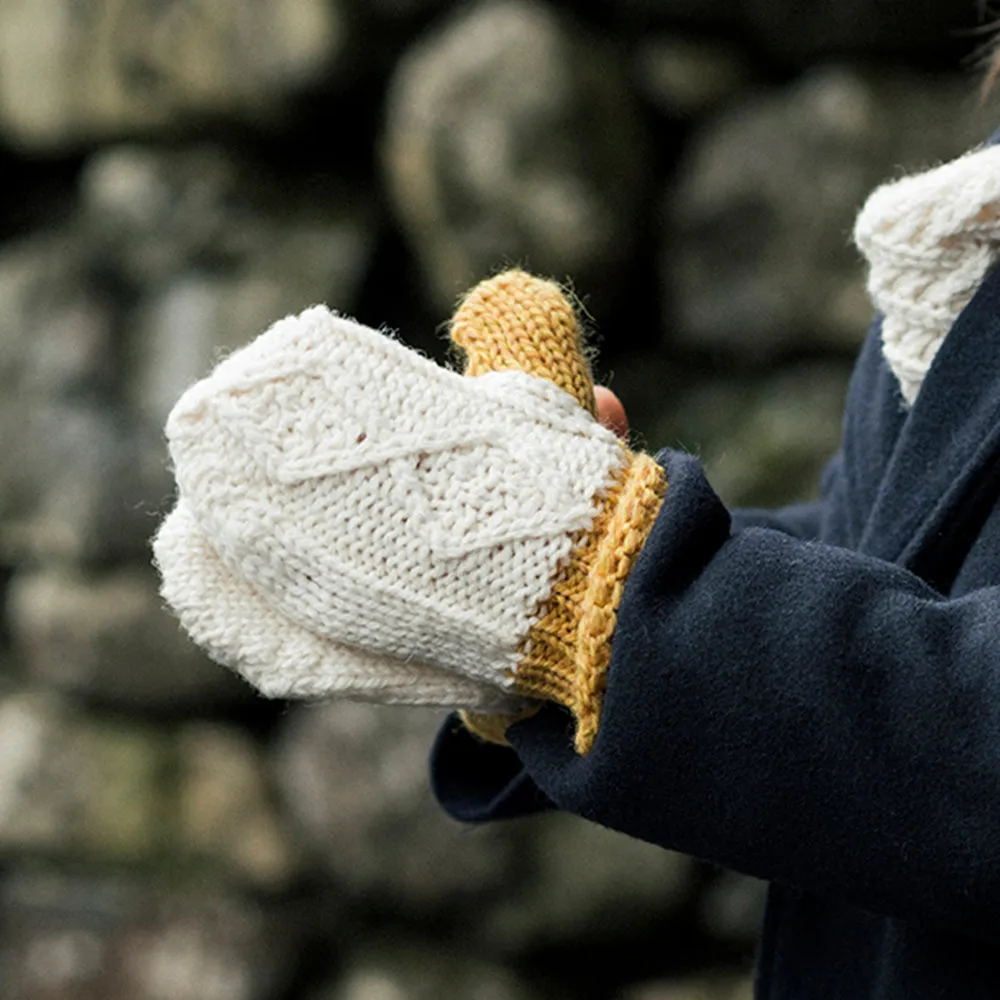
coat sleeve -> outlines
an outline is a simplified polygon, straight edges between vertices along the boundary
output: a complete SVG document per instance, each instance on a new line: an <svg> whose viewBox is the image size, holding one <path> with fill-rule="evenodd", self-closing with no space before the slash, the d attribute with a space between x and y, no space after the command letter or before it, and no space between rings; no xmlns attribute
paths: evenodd
<svg viewBox="0 0 1000 1000"><path fill-rule="evenodd" d="M473 738L454 714L446 722L439 733L431 754L431 775L433 791L441 804L454 818L469 822L480 822L516 817L552 809L554 805L533 782L515 753ZM751 527L768 528L804 540L816 539L821 532L826 504L822 499L811 502L795 504L778 509L750 508L733 511L731 515L731 530L737 532ZM823 495L836 488L840 463L839 453L825 468L821 481Z"/></svg>
<svg viewBox="0 0 1000 1000"><path fill-rule="evenodd" d="M506 794L522 813L545 802L645 840L884 914L982 935L1000 932L1000 591L992 588L947 600L913 574L894 565L767 527L747 526L738 531L693 458L670 452L664 458L670 488L662 511L628 582L620 609L600 730L594 749L583 758L573 753L567 717L553 707L508 730L515 751L488 788L478 773L474 742L439 744L434 784L445 807L463 819L490 819Z"/></svg>
<svg viewBox="0 0 1000 1000"><path fill-rule="evenodd" d="M470 823L517 817L551 809L555 806L534 783L517 756L510 751L471 737L457 716L453 714L446 722L439 733L431 754L431 774L433 791L444 808L454 817ZM821 529L824 507L822 500L790 505L779 509L751 508L733 511L731 517L733 532L752 527L765 527L805 540L817 538ZM823 475L823 488L836 479L839 455L828 466Z"/></svg>
<svg viewBox="0 0 1000 1000"><path fill-rule="evenodd" d="M777 510L751 508L732 512L732 526L734 532L752 527L772 529L805 540L813 540L819 536L822 513L822 505L818 502L791 505Z"/></svg>

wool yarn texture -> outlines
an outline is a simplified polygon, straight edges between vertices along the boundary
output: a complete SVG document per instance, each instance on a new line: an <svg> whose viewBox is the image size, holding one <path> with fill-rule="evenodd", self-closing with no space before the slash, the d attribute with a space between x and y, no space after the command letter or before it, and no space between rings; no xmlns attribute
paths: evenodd
<svg viewBox="0 0 1000 1000"><path fill-rule="evenodd" d="M585 751L595 738L614 617L625 578L663 500L663 471L649 457L631 453L577 401L592 390L572 310L555 285L513 271L475 289L453 324L455 339L466 353L470 376L444 369L389 337L320 306L280 321L184 393L167 420L167 436L177 484L177 503L153 541L164 597L196 642L270 696L363 698L388 703L446 705L510 721L536 699L551 698L569 707L578 720L578 749Z"/></svg>
<svg viewBox="0 0 1000 1000"><path fill-rule="evenodd" d="M883 353L898 379L904 399L912 405L947 333L996 260L1000 239L1000 146L984 147L936 168L883 185L872 193L856 220L854 237L869 265L868 288L873 304L882 314Z"/></svg>

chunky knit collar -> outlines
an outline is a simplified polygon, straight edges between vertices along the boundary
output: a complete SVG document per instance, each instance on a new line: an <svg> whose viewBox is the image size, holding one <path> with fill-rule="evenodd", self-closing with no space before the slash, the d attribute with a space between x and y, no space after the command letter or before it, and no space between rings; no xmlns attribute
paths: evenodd
<svg viewBox="0 0 1000 1000"><path fill-rule="evenodd" d="M883 352L907 402L913 404L929 368L951 326L972 297L1000 251L1000 146L991 144L929 171L883 185L872 193L858 217L853 236L869 265L868 288L875 307L882 313Z"/></svg>

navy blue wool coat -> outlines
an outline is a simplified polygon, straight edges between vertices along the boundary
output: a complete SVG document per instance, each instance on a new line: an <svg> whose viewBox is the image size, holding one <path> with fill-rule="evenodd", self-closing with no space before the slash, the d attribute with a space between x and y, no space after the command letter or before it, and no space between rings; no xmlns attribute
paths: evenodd
<svg viewBox="0 0 1000 1000"><path fill-rule="evenodd" d="M439 736L431 761L434 792L449 814L467 821L493 820L555 806L633 836L762 878L772 883L757 969L757 995L768 1000L984 1000L1000 997L1000 415L1000 271L991 273L949 333L912 408L905 407L895 378L883 360L878 324L868 336L849 389L841 451L824 474L821 502L774 512L726 511L694 458L671 450L660 454L669 485L662 511L626 586L618 621L599 736L589 755L574 755L568 716L554 706L508 730L513 750L481 744L452 720Z"/></svg>

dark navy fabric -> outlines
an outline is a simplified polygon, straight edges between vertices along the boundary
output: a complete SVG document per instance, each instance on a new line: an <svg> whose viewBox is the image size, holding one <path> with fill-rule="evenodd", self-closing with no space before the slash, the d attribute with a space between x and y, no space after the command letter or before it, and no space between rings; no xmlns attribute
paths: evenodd
<svg viewBox="0 0 1000 1000"><path fill-rule="evenodd" d="M694 458L677 452L660 453L669 484L664 507L627 584L619 615L599 736L591 754L574 755L568 716L553 706L508 731L513 751L484 745L450 722L433 749L432 783L443 807L461 820L484 821L557 807L615 829L771 881L769 904L759 952L757 994L766 1000L981 1000L1000 997L1000 274L994 271L950 331L912 408L906 407L882 355L878 325L870 332L850 384L841 451L825 472L820 503L776 512L725 510Z"/></svg>

